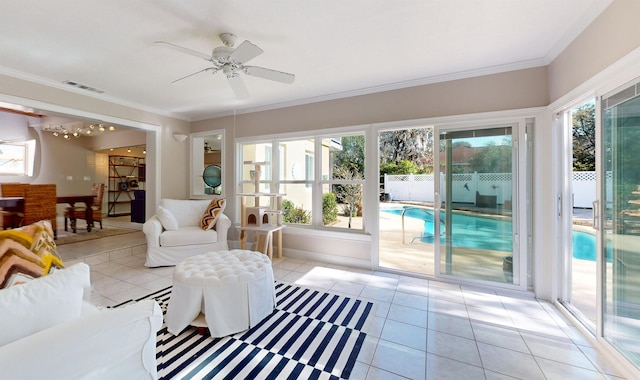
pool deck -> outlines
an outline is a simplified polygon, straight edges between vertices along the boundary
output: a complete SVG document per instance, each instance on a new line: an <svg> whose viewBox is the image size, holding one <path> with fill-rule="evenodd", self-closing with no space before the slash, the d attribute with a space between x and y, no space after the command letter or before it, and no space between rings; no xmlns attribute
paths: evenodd
<svg viewBox="0 0 640 380"><path fill-rule="evenodd" d="M379 266L386 268L429 276L434 276L434 245L422 242L418 237L422 235L424 227L423 221L413 218L405 218L404 239L402 229L402 219L400 215L386 212L380 212L379 221ZM455 255L455 270L452 274L505 283L506 281L502 268L503 258L507 252L468 248L456 248ZM572 264L572 303L587 319L596 322L596 261L573 259ZM574 216L581 230L593 230L589 226L591 219L591 210L577 210ZM396 207L403 205L396 203L380 203L381 211L385 208Z"/></svg>

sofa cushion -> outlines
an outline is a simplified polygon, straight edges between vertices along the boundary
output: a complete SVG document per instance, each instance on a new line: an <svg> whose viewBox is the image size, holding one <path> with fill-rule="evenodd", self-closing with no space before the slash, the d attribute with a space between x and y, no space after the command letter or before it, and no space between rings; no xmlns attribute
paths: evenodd
<svg viewBox="0 0 640 380"><path fill-rule="evenodd" d="M202 215L204 211L211 201L207 199L201 200L168 199L162 199L160 204L171 212L176 218L179 228L192 226L199 227Z"/></svg>
<svg viewBox="0 0 640 380"><path fill-rule="evenodd" d="M5 328L0 328L0 346L4 345L66 321L77 318L81 315L84 292L90 285L90 273L89 266L84 263L79 263L68 268L58 270L47 276L41 277L28 282L0 290L0 320Z"/></svg>
<svg viewBox="0 0 640 380"><path fill-rule="evenodd" d="M164 229L169 230L178 230L178 223L175 217L172 212L160 205L156 209L156 216L161 223Z"/></svg>
<svg viewBox="0 0 640 380"><path fill-rule="evenodd" d="M160 234L160 246L165 247L169 247L191 245L195 245L217 243L218 237L216 230L203 230L198 226L195 227L183 227L176 231L165 231Z"/></svg>
<svg viewBox="0 0 640 380"><path fill-rule="evenodd" d="M203 215L201 219L200 226L203 230L213 229L215 226L219 217L223 212L225 208L226 200L223 198L216 198L211 201L205 210Z"/></svg>
<svg viewBox="0 0 640 380"><path fill-rule="evenodd" d="M0 289L31 279L46 275L56 269L64 266L62 261L57 252L53 236L53 231L50 222L45 220L15 229L0 231Z"/></svg>

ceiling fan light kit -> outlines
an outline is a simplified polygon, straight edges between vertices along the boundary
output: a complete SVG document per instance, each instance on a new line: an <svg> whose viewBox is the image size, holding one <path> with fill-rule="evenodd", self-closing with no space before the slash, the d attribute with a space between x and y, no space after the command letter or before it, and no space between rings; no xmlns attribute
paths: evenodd
<svg viewBox="0 0 640 380"><path fill-rule="evenodd" d="M292 84L295 80L295 75L288 73L261 67L244 65L249 61L265 52L261 48L247 40L243 41L237 48L234 48L237 38L234 34L228 33L222 33L220 37L224 45L214 48L210 56L178 45L163 41L157 41L156 44L166 45L186 54L203 59L211 63L213 66L188 75L173 81L173 83L205 71L209 71L213 74L221 70L226 77L236 97L240 99L247 98L249 94L240 75L241 73L247 75L287 84Z"/></svg>

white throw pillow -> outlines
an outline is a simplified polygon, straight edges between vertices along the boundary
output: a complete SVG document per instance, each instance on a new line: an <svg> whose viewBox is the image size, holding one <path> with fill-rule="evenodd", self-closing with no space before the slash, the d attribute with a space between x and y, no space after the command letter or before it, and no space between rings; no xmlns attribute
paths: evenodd
<svg viewBox="0 0 640 380"><path fill-rule="evenodd" d="M84 263L79 263L70 267L57 270L46 276L40 277L28 282L0 290L0 319L4 328L0 328L0 346L10 343L63 322L78 318L81 314L83 297L85 288L90 286L90 273L89 266Z"/></svg>
<svg viewBox="0 0 640 380"><path fill-rule="evenodd" d="M177 220L173 213L164 207L159 205L156 211L156 216L160 221L164 229L169 230L176 230L179 228Z"/></svg>

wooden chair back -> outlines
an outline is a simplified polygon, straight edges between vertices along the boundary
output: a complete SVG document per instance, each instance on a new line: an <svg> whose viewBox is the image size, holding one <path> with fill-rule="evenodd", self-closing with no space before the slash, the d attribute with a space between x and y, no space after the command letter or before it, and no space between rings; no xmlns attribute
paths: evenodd
<svg viewBox="0 0 640 380"><path fill-rule="evenodd" d="M56 207L57 203L56 184L31 184L33 185L26 186L24 192L24 215L22 225L30 224L42 220L50 220L54 233L57 236L56 216L57 212Z"/></svg>
<svg viewBox="0 0 640 380"><path fill-rule="evenodd" d="M102 218L102 206L105 188L104 183L96 184L94 183L92 186L92 195L94 195L94 199L92 207L93 211L93 220L100 222L101 226Z"/></svg>
<svg viewBox="0 0 640 380"><path fill-rule="evenodd" d="M0 208L0 219L3 229L17 227L20 225L22 218L22 210L17 209L5 208L4 209ZM29 184L14 182L16 183L4 183L0 184L0 194L4 197L23 197L25 188Z"/></svg>
<svg viewBox="0 0 640 380"><path fill-rule="evenodd" d="M93 222L99 222L101 230L102 228L102 206L105 188L104 183L93 183L91 190L91 194L94 198L92 208L92 216ZM75 233L77 229L77 219L86 220L86 208L83 204L83 206L68 207L64 212L65 222L65 232L67 229L67 222L70 221L72 230Z"/></svg>
<svg viewBox="0 0 640 380"><path fill-rule="evenodd" d="M24 189L29 186L29 184L23 183L2 183L0 186L0 192L3 197L24 197Z"/></svg>

